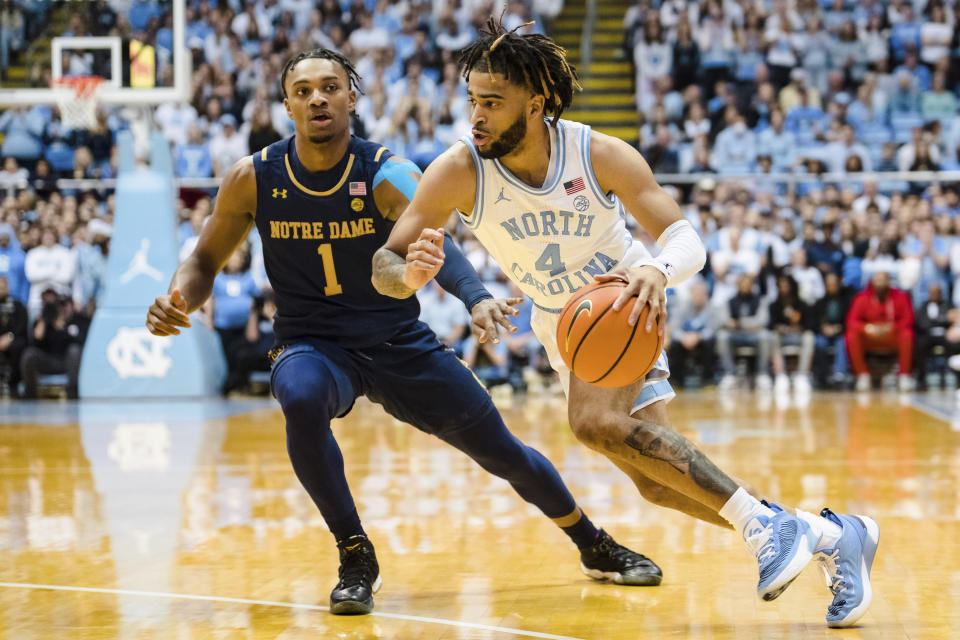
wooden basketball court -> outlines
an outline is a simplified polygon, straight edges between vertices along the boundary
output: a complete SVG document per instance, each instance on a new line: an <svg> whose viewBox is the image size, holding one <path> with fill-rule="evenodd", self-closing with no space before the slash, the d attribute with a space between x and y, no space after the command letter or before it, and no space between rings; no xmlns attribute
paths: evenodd
<svg viewBox="0 0 960 640"><path fill-rule="evenodd" d="M809 403L705 392L681 394L670 406L674 422L724 468L788 504L870 514L881 523L881 545L873 571L874 601L858 629L829 631L822 620L830 598L817 567L812 565L778 601L763 604L755 596L756 564L735 534L644 503L624 474L574 440L566 424L564 400L554 396L500 402L510 428L553 460L587 513L623 543L654 558L666 573L661 587L642 588L597 584L580 574L576 550L552 523L457 451L388 417L366 401L335 426L360 514L378 552L384 582L372 616L346 618L329 615L324 608L338 568L333 539L293 474L286 456L282 416L272 401L255 399L193 403L9 403L0 408L0 638L378 638L413 639L590 638L956 638L960 620L960 432L951 428L950 398L927 395L903 402L895 395L814 395Z"/></svg>

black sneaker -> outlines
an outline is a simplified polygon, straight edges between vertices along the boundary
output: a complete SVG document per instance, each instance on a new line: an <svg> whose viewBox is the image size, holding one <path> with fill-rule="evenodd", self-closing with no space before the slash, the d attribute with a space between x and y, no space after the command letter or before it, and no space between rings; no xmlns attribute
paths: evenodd
<svg viewBox="0 0 960 640"><path fill-rule="evenodd" d="M662 571L654 562L645 556L620 545L607 533L601 529L596 545L581 550L581 568L584 573L595 580L610 581L618 584L640 586L658 586L662 580Z"/></svg>
<svg viewBox="0 0 960 640"><path fill-rule="evenodd" d="M373 610L373 595L380 587L382 583L373 545L366 536L357 535L338 542L340 558L339 581L330 596L330 612L337 615L354 614L367 614Z"/></svg>

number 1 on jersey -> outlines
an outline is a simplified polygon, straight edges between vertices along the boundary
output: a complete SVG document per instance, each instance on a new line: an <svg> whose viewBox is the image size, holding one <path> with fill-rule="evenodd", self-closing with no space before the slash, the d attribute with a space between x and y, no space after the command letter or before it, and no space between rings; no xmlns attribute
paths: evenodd
<svg viewBox="0 0 960 640"><path fill-rule="evenodd" d="M566 271L565 265L560 258L559 243L550 243L544 250L535 263L536 270L544 271L548 271L550 276L556 276Z"/></svg>
<svg viewBox="0 0 960 640"><path fill-rule="evenodd" d="M338 281L335 269L332 252L332 247L330 243L323 243L318 248L318 253L322 259L324 275L326 282L324 289L324 294L328 296L337 295L342 293L342 287Z"/></svg>

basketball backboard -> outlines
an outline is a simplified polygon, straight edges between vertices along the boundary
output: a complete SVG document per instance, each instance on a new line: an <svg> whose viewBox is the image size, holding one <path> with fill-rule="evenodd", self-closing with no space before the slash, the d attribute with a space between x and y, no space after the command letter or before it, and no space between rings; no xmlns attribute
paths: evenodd
<svg viewBox="0 0 960 640"><path fill-rule="evenodd" d="M0 106L16 105L55 104L57 99L56 81L71 76L99 76L105 79L97 95L97 101L108 104L147 105L190 98L190 62L185 40L186 0L96 0L91 2L37 3L45 6L26 16L0 39Z"/></svg>

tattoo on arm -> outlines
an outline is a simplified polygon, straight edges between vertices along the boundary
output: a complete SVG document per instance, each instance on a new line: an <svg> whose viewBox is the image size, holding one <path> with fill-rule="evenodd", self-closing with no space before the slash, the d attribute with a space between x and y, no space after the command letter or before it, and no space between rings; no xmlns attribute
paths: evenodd
<svg viewBox="0 0 960 640"><path fill-rule="evenodd" d="M665 462L681 473L689 476L701 488L711 493L727 497L736 491L738 486L730 477L725 474L700 451L684 437L672 430L653 423L642 421L625 439L625 444L646 457Z"/></svg>
<svg viewBox="0 0 960 640"><path fill-rule="evenodd" d="M407 298L414 294L414 290L408 287L403 283L403 279L406 267L406 263L404 259L389 249L382 247L373 255L373 269L372 282L376 290L383 295L401 299Z"/></svg>

